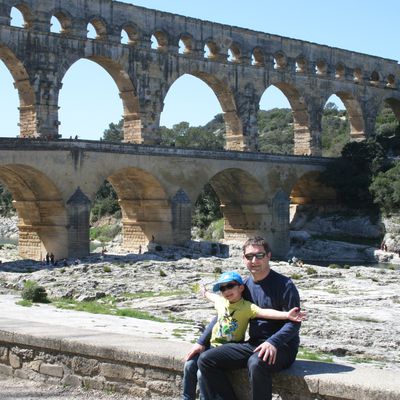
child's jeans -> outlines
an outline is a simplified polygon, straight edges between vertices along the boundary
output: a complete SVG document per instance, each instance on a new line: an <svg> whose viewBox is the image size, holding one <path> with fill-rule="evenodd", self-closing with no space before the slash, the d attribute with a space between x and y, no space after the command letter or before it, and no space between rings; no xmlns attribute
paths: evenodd
<svg viewBox="0 0 400 400"><path fill-rule="evenodd" d="M185 362L184 368L183 383L183 395L182 400L196 400L196 390L197 382L199 383L200 395L200 400L208 400L202 383L200 371L198 369L197 362L199 355L198 353L196 356L189 360Z"/></svg>

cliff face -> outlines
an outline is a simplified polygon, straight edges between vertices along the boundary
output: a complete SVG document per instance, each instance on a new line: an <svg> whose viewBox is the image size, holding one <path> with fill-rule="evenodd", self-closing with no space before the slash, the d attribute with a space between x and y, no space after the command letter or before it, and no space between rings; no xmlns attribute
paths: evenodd
<svg viewBox="0 0 400 400"><path fill-rule="evenodd" d="M400 215L393 215L390 217L384 217L382 221L385 227L385 234L383 240L389 252L394 252L399 254L400 250Z"/></svg>

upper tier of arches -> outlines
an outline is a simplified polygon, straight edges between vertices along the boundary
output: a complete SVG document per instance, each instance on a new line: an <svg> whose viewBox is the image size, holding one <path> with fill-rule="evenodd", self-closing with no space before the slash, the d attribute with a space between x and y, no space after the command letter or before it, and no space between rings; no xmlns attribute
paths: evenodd
<svg viewBox="0 0 400 400"><path fill-rule="evenodd" d="M215 23L153 10L122 3L102 0L85 4L85 7L77 7L69 2L60 3L53 0L42 1L34 0L3 0L4 5L0 11L0 16L7 24L12 24L11 12L13 8L19 10L23 19L22 25L24 29L51 33L52 20L59 21L59 35L82 38L88 38L89 26L95 31L94 40L111 42L148 49L152 48L152 39L156 44L156 51L179 54L184 57L206 58L211 61L248 65L257 68L261 67L283 72L289 71L299 75L314 75L321 78L326 78L393 89L398 87L399 77L397 62L376 57L312 43Z"/></svg>

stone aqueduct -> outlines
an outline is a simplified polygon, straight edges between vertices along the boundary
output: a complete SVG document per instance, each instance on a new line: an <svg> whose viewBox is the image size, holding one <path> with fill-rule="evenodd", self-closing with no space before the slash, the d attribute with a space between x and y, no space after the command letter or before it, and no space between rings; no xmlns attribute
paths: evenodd
<svg viewBox="0 0 400 400"><path fill-rule="evenodd" d="M252 152L258 149L257 113L261 96L270 85L276 86L286 95L293 110L296 155L318 156L321 152L320 136L322 110L330 96L335 93L343 102L348 112L352 139L361 139L373 133L377 112L385 102L400 120L399 66L395 61L302 41L138 7L111 0L62 1L58 0L0 0L0 57L13 77L20 101L20 139L0 141L0 178L12 192L20 219L20 253L25 256L39 259L45 251L54 251L59 257L85 255L88 251L88 211L95 192L105 178L109 179L118 193L123 214L125 247L136 248L155 233L162 243L183 243L188 237L188 212L205 182L212 182L222 202L227 239L257 232L266 235L276 247L275 253L283 254L287 248L289 196L299 199L330 193L316 189L310 176L324 168L325 161L312 157L274 157ZM64 77L73 64L84 57L105 68L117 85L123 105L124 146L59 141L58 100ZM157 131L165 97L173 83L186 73L202 80L213 90L221 105L226 127L226 150L236 150L220 153L198 152L156 148L159 139ZM24 28L10 26L12 7L18 8L24 18ZM58 34L50 31L52 17L57 18L62 28ZM94 40L86 37L89 22L95 28L97 36ZM129 36L128 44L120 43L123 30ZM157 38L158 49L151 48L151 37ZM184 43L184 52L179 51L179 43Z"/></svg>

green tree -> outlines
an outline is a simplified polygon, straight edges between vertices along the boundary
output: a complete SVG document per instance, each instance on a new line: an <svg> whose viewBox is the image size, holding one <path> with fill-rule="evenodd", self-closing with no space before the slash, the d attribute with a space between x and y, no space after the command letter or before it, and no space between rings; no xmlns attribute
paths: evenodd
<svg viewBox="0 0 400 400"><path fill-rule="evenodd" d="M0 216L8 216L14 213L16 211L15 210L12 204L12 196L5 186L0 183Z"/></svg>
<svg viewBox="0 0 400 400"><path fill-rule="evenodd" d="M322 155L329 157L336 157L340 156L342 150L346 143L348 143L350 139L350 127L347 116L347 112L344 110L338 110L336 104L329 102L325 106L322 118L321 125L322 130L321 135Z"/></svg>
<svg viewBox="0 0 400 400"><path fill-rule="evenodd" d="M223 150L225 141L224 134L221 130L215 132L210 129L212 127L191 127L188 122L180 122L179 124L175 124L171 130L163 126L158 130L161 138L161 145L169 146L173 146L185 148L192 148L210 150Z"/></svg>
<svg viewBox="0 0 400 400"><path fill-rule="evenodd" d="M109 141L120 142L123 140L123 119L121 119L117 124L113 123L110 123L108 129L105 130L103 134L103 138L105 141Z"/></svg>
<svg viewBox="0 0 400 400"><path fill-rule="evenodd" d="M293 117L291 109L281 109L276 108L267 111L263 110L259 111L258 115L259 147L260 151L275 154L293 154L294 142Z"/></svg>
<svg viewBox="0 0 400 400"><path fill-rule="evenodd" d="M373 180L370 186L370 190L373 196L375 202L379 207L382 213L389 215L393 213L398 213L400 210L400 162L396 162L394 166L386 171L378 173L377 175Z"/></svg>
<svg viewBox="0 0 400 400"><path fill-rule="evenodd" d="M220 207L220 201L216 193L210 184L206 184L202 192L196 201L192 218L192 225L199 227L203 232L212 222L222 218L222 213Z"/></svg>
<svg viewBox="0 0 400 400"><path fill-rule="evenodd" d="M320 176L320 180L325 184L332 187L336 190L337 196L340 203L351 208L355 208L376 211L372 195L369 188L375 175L386 167L387 161L382 146L373 139L369 139L361 142L351 142L345 145L342 151L342 157L335 159Z"/></svg>
<svg viewBox="0 0 400 400"><path fill-rule="evenodd" d="M97 192L94 200L94 204L91 210L91 222L95 222L100 218L106 215L115 215L116 213L120 213L120 207L118 201L118 197L115 191L110 183L106 179Z"/></svg>

